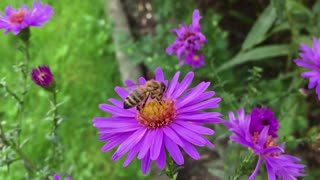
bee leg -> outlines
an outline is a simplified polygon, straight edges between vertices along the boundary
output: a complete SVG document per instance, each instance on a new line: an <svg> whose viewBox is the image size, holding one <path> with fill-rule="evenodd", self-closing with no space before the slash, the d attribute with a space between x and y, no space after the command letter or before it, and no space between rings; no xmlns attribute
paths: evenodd
<svg viewBox="0 0 320 180"><path fill-rule="evenodd" d="M141 109L140 105L137 105L136 108L140 113Z"/></svg>
<svg viewBox="0 0 320 180"><path fill-rule="evenodd" d="M146 98L144 100L142 104L137 105L137 110L140 111L144 108L147 101L150 95L149 93Z"/></svg>
<svg viewBox="0 0 320 180"><path fill-rule="evenodd" d="M157 97L156 99L160 106L161 105L162 105L161 99L163 98Z"/></svg>

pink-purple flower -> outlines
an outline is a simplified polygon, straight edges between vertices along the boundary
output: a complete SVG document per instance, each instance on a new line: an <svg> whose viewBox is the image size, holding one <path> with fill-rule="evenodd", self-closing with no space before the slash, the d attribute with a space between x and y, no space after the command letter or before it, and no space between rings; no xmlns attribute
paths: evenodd
<svg viewBox="0 0 320 180"><path fill-rule="evenodd" d="M53 14L53 10L51 6L42 4L41 0L38 2L34 2L32 7L30 10L26 5L22 4L20 9L13 9L9 4L5 9L5 14L1 13L0 14L0 29L5 29L5 33L7 33L11 31L13 34L17 35L21 30L30 26L34 26L38 27L41 26L49 20Z"/></svg>
<svg viewBox="0 0 320 180"><path fill-rule="evenodd" d="M256 132L260 132L262 131L264 127L269 126L268 136L269 135L271 135L273 137L278 137L277 133L279 125L278 121L271 110L267 108L263 107L259 108L253 108L251 114L251 121L249 129L250 129L250 133L253 134Z"/></svg>
<svg viewBox="0 0 320 180"><path fill-rule="evenodd" d="M59 174L54 174L53 176L53 180L62 180ZM65 180L72 180L72 178L68 176L68 177L65 178Z"/></svg>
<svg viewBox="0 0 320 180"><path fill-rule="evenodd" d="M305 44L301 44L300 49L301 52L299 54L301 59L295 59L294 62L299 66L308 69L308 71L301 74L302 77L305 78L309 79L308 89L315 88L316 88L316 92L318 96L319 101L320 99L320 40L317 40L314 36L313 41L313 43L311 47L309 47Z"/></svg>
<svg viewBox="0 0 320 180"><path fill-rule="evenodd" d="M111 160L117 160L128 153L123 165L125 168L136 157L141 160L141 170L145 175L148 171L153 160L155 161L158 167L163 170L166 165L166 151L177 165L183 165L184 159L181 150L184 150L188 155L194 159L198 159L201 157L194 146L204 146L215 147L205 136L214 134L213 130L204 126L203 123L216 123L221 122L220 113L216 112L208 112L203 110L211 110L218 107L221 98L217 97L213 98L215 91L206 91L210 84L209 82L202 82L192 88L189 87L194 77L194 72L189 72L180 83L179 80L180 72L177 72L170 81L165 79L161 68L157 68L155 81L162 82L167 86L162 100L149 99L143 108L139 111L135 108L123 109L123 102L129 93L125 88L117 87L115 89L116 93L121 97L121 100L111 98L109 100L111 104L100 104L98 108L112 115L109 117L97 117L93 119L93 126L97 128L100 135L99 140L107 143L100 149L105 152L117 147L117 149L113 155ZM133 81L127 80L126 84L131 92L135 87ZM139 80L139 84L143 86L147 82L142 76Z"/></svg>
<svg viewBox="0 0 320 180"><path fill-rule="evenodd" d="M250 174L249 180L253 180L257 176L261 163L264 162L267 172L269 180L276 180L277 178L286 180L289 179L295 180L297 177L304 176L304 170L305 166L299 163L300 159L290 155L284 154L284 149L283 145L277 145L276 139L273 135L274 131L269 130L273 128L271 124L267 124L259 131L261 124L257 123L252 123L259 126L259 128L252 129L251 123L253 122L252 117L255 117L255 115L249 114L245 114L244 109L238 109L236 116L233 112L229 112L229 121L225 121L225 126L233 133L230 138L232 140L238 143L243 146L247 147L252 150L255 154L259 156L257 164L255 169L251 175ZM261 111L258 113L263 114Z"/></svg>
<svg viewBox="0 0 320 180"><path fill-rule="evenodd" d="M185 63L193 67L194 68L198 68L204 65L203 55L198 52L201 48L203 44L207 43L206 37L202 34L201 29L199 22L202 17L200 15L199 10L194 10L192 17L192 23L188 26L184 24L180 24L180 27L177 29L173 29L172 32L176 34L176 38L174 43L167 47L166 50L167 54L171 55L173 54L177 56L179 60L179 65L183 65Z"/></svg>
<svg viewBox="0 0 320 180"><path fill-rule="evenodd" d="M205 65L204 60L203 62L204 56L201 54L197 54L194 52L189 52L186 57L185 60L186 64L188 64L194 68L198 68L204 65Z"/></svg>
<svg viewBox="0 0 320 180"><path fill-rule="evenodd" d="M53 75L49 67L49 66L44 65L36 68L32 69L31 74L31 78L34 82L35 83L39 86L46 88L52 85L54 80L53 77Z"/></svg>

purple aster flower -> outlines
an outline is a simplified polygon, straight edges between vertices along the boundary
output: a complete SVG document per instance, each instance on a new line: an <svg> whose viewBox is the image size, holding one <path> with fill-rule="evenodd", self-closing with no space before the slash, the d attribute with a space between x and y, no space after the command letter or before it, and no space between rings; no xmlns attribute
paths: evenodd
<svg viewBox="0 0 320 180"><path fill-rule="evenodd" d="M183 65L185 62L193 67L199 67L203 65L204 65L203 60L203 55L198 56L201 63L197 62L191 63L194 59L192 55L197 53L201 48L203 44L207 43L207 41L205 37L201 32L201 28L199 22L201 18L199 11L200 10L194 10L192 18L192 22L193 23L188 26L184 24L180 24L180 27L177 29L173 29L172 32L176 34L176 38L174 43L167 47L166 50L167 54L171 55L173 54L177 56L179 60L179 65Z"/></svg>
<svg viewBox="0 0 320 180"><path fill-rule="evenodd" d="M28 9L26 5L23 4L20 9L13 9L10 5L5 8L5 14L0 13L0 29L6 29L5 34L11 31L12 33L16 35L23 29L30 26L41 26L48 21L51 17L53 13L51 6L47 5L43 5L41 1L39 2L34 2L33 5L32 9Z"/></svg>
<svg viewBox="0 0 320 180"><path fill-rule="evenodd" d="M256 132L260 133L263 129L265 126L269 126L269 130L268 135L270 135L273 137L278 137L277 133L279 125L278 121L271 110L264 107L260 108L254 108L251 113L251 122L249 127L251 135L252 133L253 135L255 131Z"/></svg>
<svg viewBox="0 0 320 180"><path fill-rule="evenodd" d="M54 173L53 180L62 180L60 176L61 175L55 174ZM72 178L70 177L66 177L65 180L72 180Z"/></svg>
<svg viewBox="0 0 320 180"><path fill-rule="evenodd" d="M42 87L46 88L53 84L53 74L51 72L50 68L48 66L44 65L45 66L40 66L37 68L32 69L31 76L32 80L38 85Z"/></svg>
<svg viewBox="0 0 320 180"><path fill-rule="evenodd" d="M300 49L301 53L299 54L301 58L302 59L295 59L294 61L298 66L303 67L309 69L309 71L305 72L304 72L300 75L304 78L308 78L309 80L308 88L310 89L312 88L316 88L316 92L318 96L319 101L320 99L320 50L320 40L317 40L314 36L312 47L309 47L305 44L301 44Z"/></svg>
<svg viewBox="0 0 320 180"><path fill-rule="evenodd" d="M187 64L193 67L194 68L198 68L206 64L204 63L203 59L205 57L201 54L197 54L193 52L189 52L188 55L187 55L185 60L186 64Z"/></svg>
<svg viewBox="0 0 320 180"><path fill-rule="evenodd" d="M237 111L237 118L233 112L229 112L229 121L225 122L225 126L233 133L230 138L232 140L252 150L255 154L259 156L257 164L255 169L249 178L249 180L253 180L257 176L261 163L264 162L265 164L269 180L276 180L276 178L287 179L296 179L295 177L303 176L306 174L303 174L305 166L298 163L301 161L296 157L284 154L284 150L282 145L279 146L276 142L276 140L273 136L269 134L270 125L264 126L260 132L256 131L252 134L250 131L250 127L252 119L252 115L246 115L243 108Z"/></svg>
<svg viewBox="0 0 320 180"><path fill-rule="evenodd" d="M194 146L208 146L213 148L215 146L204 136L214 134L213 130L202 125L204 123L216 123L221 122L220 113L216 112L204 112L209 109L217 108L221 98L214 97L215 91L206 91L210 84L209 82L202 82L193 88L188 88L193 80L194 72L189 72L180 83L178 80L181 72L176 72L171 81L165 80L161 68L157 68L155 80L159 82L163 82L166 86L163 98L159 101L150 98L139 112L136 108L123 109L123 101L127 97L129 92L123 88L119 87L114 88L116 92L121 98L121 100L113 99L109 99L111 104L100 104L99 108L104 111L111 114L111 117L97 117L93 119L93 126L97 128L100 135L100 140L108 142L101 148L103 153L117 146L118 147L111 159L116 160L128 153L123 165L125 167L136 157L141 160L141 169L145 175L148 171L152 161L156 161L157 166L162 170L166 164L166 152L174 160L177 165L183 165L184 159L181 150L183 150L191 157L196 160L201 157ZM133 81L127 80L126 84L132 92ZM142 76L139 80L139 85L143 85L147 82Z"/></svg>

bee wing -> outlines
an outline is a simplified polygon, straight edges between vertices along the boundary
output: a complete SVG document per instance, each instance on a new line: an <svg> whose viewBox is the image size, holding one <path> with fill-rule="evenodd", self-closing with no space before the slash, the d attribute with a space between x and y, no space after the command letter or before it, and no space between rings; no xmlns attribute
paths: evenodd
<svg viewBox="0 0 320 180"><path fill-rule="evenodd" d="M126 80L125 83L126 86L125 86L121 88L127 89L129 93L133 91L135 89L140 86L142 86L142 85L134 83L134 82L130 80Z"/></svg>
<svg viewBox="0 0 320 180"><path fill-rule="evenodd" d="M126 89L127 87L129 91L131 91L137 87L138 86L140 85L136 84L131 80L127 80L125 81Z"/></svg>

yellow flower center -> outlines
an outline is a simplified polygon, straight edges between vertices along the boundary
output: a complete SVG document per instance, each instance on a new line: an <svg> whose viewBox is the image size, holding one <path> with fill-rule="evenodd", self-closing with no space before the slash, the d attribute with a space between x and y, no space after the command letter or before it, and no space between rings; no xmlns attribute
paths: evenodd
<svg viewBox="0 0 320 180"><path fill-rule="evenodd" d="M143 125L149 128L149 129L153 129L165 126L171 123L174 119L176 115L176 110L174 104L174 102L170 100L163 100L159 101L155 100L151 100L145 104L144 108L141 109L138 113L137 120Z"/></svg>
<svg viewBox="0 0 320 180"><path fill-rule="evenodd" d="M9 20L11 24L21 24L23 21L26 14L26 11L20 10L16 12L12 12L14 13L11 15Z"/></svg>
<svg viewBox="0 0 320 180"><path fill-rule="evenodd" d="M193 59L194 61L198 61L199 60L199 56L197 55L193 55Z"/></svg>

